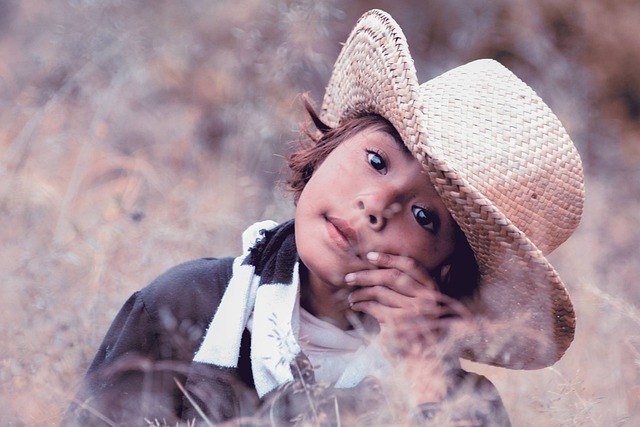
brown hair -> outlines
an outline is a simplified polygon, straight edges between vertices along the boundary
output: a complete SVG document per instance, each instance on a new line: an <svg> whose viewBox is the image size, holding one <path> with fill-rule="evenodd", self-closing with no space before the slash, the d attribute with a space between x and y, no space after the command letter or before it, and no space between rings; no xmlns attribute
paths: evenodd
<svg viewBox="0 0 640 427"><path fill-rule="evenodd" d="M408 152L398 132L390 122L378 114L368 114L355 117L334 128L330 127L321 120L308 98L304 95L303 100L307 118L304 122L298 143L298 149L288 157L288 165L291 171L291 175L287 183L294 196L294 201L297 202L302 191L316 169L337 146L350 137L365 129L373 129L385 132L392 136L401 147ZM311 129L311 121L317 132Z"/></svg>
<svg viewBox="0 0 640 427"><path fill-rule="evenodd" d="M388 120L377 114L366 114L355 117L333 128L323 122L315 110L307 96L303 96L304 106L307 116L302 128L298 143L298 149L288 157L288 165L292 173L287 183L294 196L296 204L304 188L316 169L337 146L352 136L365 129L373 129L385 132L392 136L403 150L409 152L396 129ZM454 253L445 262L451 265L449 276L445 283L438 282L440 292L450 297L460 300L472 297L476 292L479 280L479 269L473 252L460 228L456 224ZM311 130L311 122L316 130Z"/></svg>

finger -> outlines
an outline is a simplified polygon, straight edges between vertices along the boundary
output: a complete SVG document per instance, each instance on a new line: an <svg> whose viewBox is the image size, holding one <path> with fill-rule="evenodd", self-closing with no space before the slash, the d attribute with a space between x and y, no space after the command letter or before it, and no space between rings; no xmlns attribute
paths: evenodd
<svg viewBox="0 0 640 427"><path fill-rule="evenodd" d="M393 317L399 321L410 322L415 321L419 323L423 321L450 315L448 308L438 303L437 299L432 297L426 298L417 298L404 296L384 286L377 286L373 287L360 288L352 292L348 298L349 305L352 310L359 311L365 311L369 309L370 304L360 304L373 302L380 305L380 310L385 308L389 309L388 313L384 314L385 318ZM378 309L376 305L375 313L378 315ZM381 312L379 316L383 315Z"/></svg>
<svg viewBox="0 0 640 427"><path fill-rule="evenodd" d="M345 283L350 286L355 287L371 287L384 286L398 293L407 297L418 298L424 301L434 301L440 299L441 295L439 291L433 289L433 286L420 283L404 273L395 269L380 269L376 270L364 270L352 273L345 276Z"/></svg>
<svg viewBox="0 0 640 427"><path fill-rule="evenodd" d="M369 252L366 256L368 261L372 263L375 266L384 269L396 269L404 273L419 283L437 289L437 284L426 268L425 268L414 259L410 257L377 252Z"/></svg>
<svg viewBox="0 0 640 427"><path fill-rule="evenodd" d="M375 301L389 308L399 308L406 307L411 304L412 298L407 297L384 286L373 286L371 287L366 287L360 288L350 293L348 299L350 306L365 301Z"/></svg>
<svg viewBox="0 0 640 427"><path fill-rule="evenodd" d="M414 296L407 296L385 286L372 286L359 288L350 293L348 299L350 306L358 302L365 301L375 301L385 306L392 308L399 308L403 309L402 316L409 318L418 315L431 315L443 316L451 314L451 310L445 305L441 303L440 293L428 290L423 291L423 295Z"/></svg>
<svg viewBox="0 0 640 427"><path fill-rule="evenodd" d="M375 270L364 270L347 274L345 277L345 283L350 286L368 287L385 286L405 296L415 296L425 289L429 289L429 287L417 282L411 277L396 269L379 269Z"/></svg>
<svg viewBox="0 0 640 427"><path fill-rule="evenodd" d="M431 317L467 317L468 309L461 302L420 284L397 270L384 269L382 270L365 270L347 275L346 282L356 289L349 294L349 301L353 303L366 300L374 300L384 305L397 308L405 307L407 316L422 315L427 315Z"/></svg>
<svg viewBox="0 0 640 427"><path fill-rule="evenodd" d="M393 319L401 315L403 309L387 306L375 300L360 300L349 305L352 311L365 313L376 319L380 324L393 323Z"/></svg>

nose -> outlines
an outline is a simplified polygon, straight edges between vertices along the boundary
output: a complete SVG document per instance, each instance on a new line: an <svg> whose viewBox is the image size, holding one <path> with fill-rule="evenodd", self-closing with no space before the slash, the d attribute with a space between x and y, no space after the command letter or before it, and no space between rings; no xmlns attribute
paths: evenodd
<svg viewBox="0 0 640 427"><path fill-rule="evenodd" d="M382 190L375 193L362 196L357 199L357 207L363 214L368 225L373 229L379 231L383 229L391 218L401 210L401 204L394 198L392 194L387 193Z"/></svg>

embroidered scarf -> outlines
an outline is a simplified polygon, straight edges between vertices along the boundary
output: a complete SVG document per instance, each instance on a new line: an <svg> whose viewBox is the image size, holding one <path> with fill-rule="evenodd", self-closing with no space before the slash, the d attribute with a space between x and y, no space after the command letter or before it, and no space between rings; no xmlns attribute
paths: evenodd
<svg viewBox="0 0 640 427"><path fill-rule="evenodd" d="M257 393L261 397L281 385L294 381L291 364L302 350L298 341L299 323L299 261L295 243L294 224L292 220L279 225L272 221L265 221L252 225L243 234L243 254L234 260L231 279L199 349L195 354L194 361L229 368L237 368L242 334L246 327L251 333L251 362L254 381ZM347 368L334 387L340 388L355 386L368 374L383 367L379 352L371 345L358 351L359 355Z"/></svg>
<svg viewBox="0 0 640 427"><path fill-rule="evenodd" d="M242 333L246 327L251 331L251 355L253 375L257 392L261 397L278 386L294 380L289 365L300 351L296 336L295 326L299 286L298 261L293 230L294 226L292 220L279 226L274 221L266 221L254 224L243 233L243 254L234 260L231 280L193 361L225 367L237 367Z"/></svg>

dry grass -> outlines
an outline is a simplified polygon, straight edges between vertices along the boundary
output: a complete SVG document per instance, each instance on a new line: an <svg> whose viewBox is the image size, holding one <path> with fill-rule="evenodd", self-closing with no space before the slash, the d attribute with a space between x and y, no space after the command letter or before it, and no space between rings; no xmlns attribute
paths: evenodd
<svg viewBox="0 0 640 427"><path fill-rule="evenodd" d="M373 4L391 12L405 29L423 80L461 62L482 56L497 57L538 90L565 123L583 155L587 174L587 205L582 227L552 258L570 288L579 317L578 337L564 359L552 368L533 372L516 372L478 366L499 388L515 426L638 425L640 419L640 270L638 243L640 239L640 195L638 134L640 109L640 36L636 30L640 7L629 1L513 0L456 0L352 2L225 0L210 2L53 0L48 2L0 0L0 209L3 220L0 265L4 281L0 306L4 326L0 331L0 425L56 425L107 327L125 298L171 265L195 257L237 254L239 233L248 223L265 218L284 220L292 214L291 202L275 186L300 116L298 94L307 90L318 100L341 42L359 15Z"/></svg>

